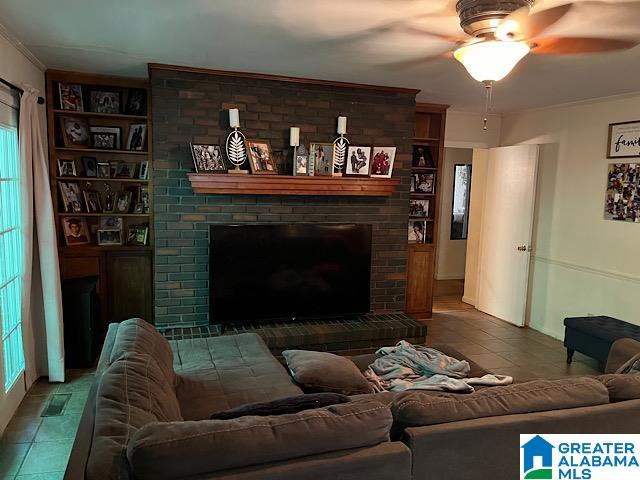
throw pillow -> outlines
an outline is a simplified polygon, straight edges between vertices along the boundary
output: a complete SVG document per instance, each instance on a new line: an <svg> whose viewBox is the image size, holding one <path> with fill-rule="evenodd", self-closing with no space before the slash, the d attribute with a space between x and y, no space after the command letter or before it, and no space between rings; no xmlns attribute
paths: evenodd
<svg viewBox="0 0 640 480"><path fill-rule="evenodd" d="M266 402L254 403L215 413L210 417L211 419L228 420L246 416L265 416L291 414L307 410L320 408L337 404L345 403L350 401L349 397L341 394L333 393L317 393L312 394L293 396Z"/></svg>
<svg viewBox="0 0 640 480"><path fill-rule="evenodd" d="M347 395L353 395L373 392L370 384L353 362L347 358L324 352L297 350L287 350L282 352L289 370L292 376L305 392L332 392Z"/></svg>

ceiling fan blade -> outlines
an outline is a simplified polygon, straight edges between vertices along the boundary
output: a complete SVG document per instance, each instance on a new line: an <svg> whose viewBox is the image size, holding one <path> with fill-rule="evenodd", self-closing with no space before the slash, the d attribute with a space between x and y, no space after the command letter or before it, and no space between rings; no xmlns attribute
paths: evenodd
<svg viewBox="0 0 640 480"><path fill-rule="evenodd" d="M634 47L640 43L638 40L624 39L592 38L570 37L549 37L549 38L534 39L534 45L531 52L535 54L556 55L604 52L629 49Z"/></svg>
<svg viewBox="0 0 640 480"><path fill-rule="evenodd" d="M453 54L450 50L441 54L415 58L399 61L394 62L390 62L379 64L381 66L394 68L399 69L408 68L421 65L442 59L446 59L453 58Z"/></svg>
<svg viewBox="0 0 640 480"><path fill-rule="evenodd" d="M504 18L497 30L495 36L501 40L522 40L531 38L537 36L545 30L563 17L573 8L573 4L565 4L534 13L530 13L527 7L520 8Z"/></svg>

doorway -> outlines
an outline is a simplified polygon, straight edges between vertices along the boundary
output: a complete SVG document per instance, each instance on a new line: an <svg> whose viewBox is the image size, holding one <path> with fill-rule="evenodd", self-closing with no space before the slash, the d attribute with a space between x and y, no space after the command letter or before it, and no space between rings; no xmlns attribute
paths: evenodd
<svg viewBox="0 0 640 480"><path fill-rule="evenodd" d="M439 217L439 232L434 289L433 312L440 312L473 309L473 305L463 302L465 278L465 271L469 216L471 181L473 169L473 148L466 148L446 147L442 171L441 194Z"/></svg>

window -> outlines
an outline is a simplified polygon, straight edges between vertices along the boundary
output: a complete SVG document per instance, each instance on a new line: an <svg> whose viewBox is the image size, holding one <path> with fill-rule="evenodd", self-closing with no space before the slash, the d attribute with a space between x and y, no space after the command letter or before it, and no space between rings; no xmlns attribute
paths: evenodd
<svg viewBox="0 0 640 480"><path fill-rule="evenodd" d="M468 233L469 203L471 180L471 165L457 164L454 167L453 203L452 209L451 230L450 240L466 239Z"/></svg>
<svg viewBox="0 0 640 480"><path fill-rule="evenodd" d="M25 366L21 325L22 271L23 249L20 224L21 220L20 203L20 170L18 150L18 137L16 128L0 124L0 323L4 370L4 391L8 391L20 376Z"/></svg>

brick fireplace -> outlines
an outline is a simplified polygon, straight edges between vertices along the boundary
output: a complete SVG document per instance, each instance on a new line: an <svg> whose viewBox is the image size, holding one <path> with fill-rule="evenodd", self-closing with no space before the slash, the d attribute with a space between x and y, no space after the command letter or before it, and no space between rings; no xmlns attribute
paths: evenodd
<svg viewBox="0 0 640 480"><path fill-rule="evenodd" d="M155 209L155 322L160 327L188 327L208 324L209 275L208 270L209 223L285 222L359 222L372 224L372 233L371 313L402 312L404 308L410 163L415 111L415 92L409 90L361 88L323 83L305 83L280 79L236 76L225 73L152 65L150 71L153 112L154 185L153 194ZM273 151L282 151L284 173L291 174L291 153L288 143L290 125L300 127L302 144L308 145L311 141L331 142L335 137L336 119L339 114L348 117L348 137L352 145L397 146L394 176L402 180L392 197L329 197L226 195L194 194L186 174L194 169L188 143L223 143L229 131L226 109L238 107L243 131L248 138L269 139Z"/></svg>

